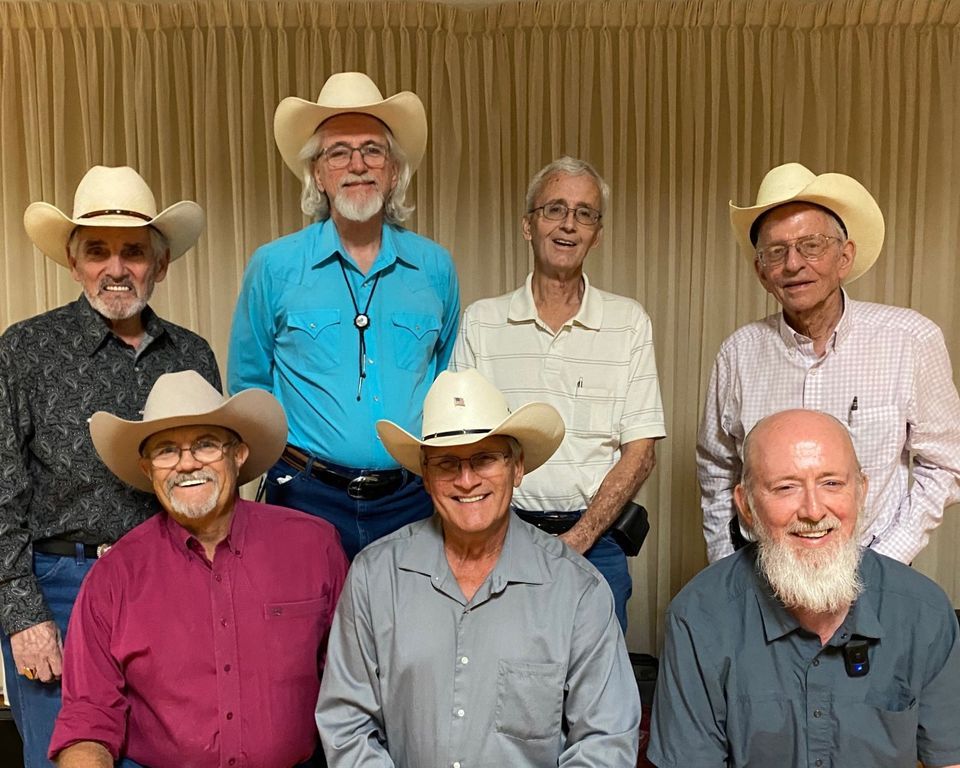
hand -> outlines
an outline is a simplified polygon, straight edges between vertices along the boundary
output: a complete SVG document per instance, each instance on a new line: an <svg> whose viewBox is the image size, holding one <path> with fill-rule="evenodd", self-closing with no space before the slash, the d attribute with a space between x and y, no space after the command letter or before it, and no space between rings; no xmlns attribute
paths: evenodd
<svg viewBox="0 0 960 768"><path fill-rule="evenodd" d="M595 543L590 539L589 535L584 535L581 528L579 532L576 525L567 532L558 535L559 538L575 551L582 555Z"/></svg>
<svg viewBox="0 0 960 768"><path fill-rule="evenodd" d="M31 680L31 675L25 674L25 670L32 670L33 678L45 683L60 679L62 668L62 645L59 630L55 622L46 621L10 635L12 655L18 672Z"/></svg>

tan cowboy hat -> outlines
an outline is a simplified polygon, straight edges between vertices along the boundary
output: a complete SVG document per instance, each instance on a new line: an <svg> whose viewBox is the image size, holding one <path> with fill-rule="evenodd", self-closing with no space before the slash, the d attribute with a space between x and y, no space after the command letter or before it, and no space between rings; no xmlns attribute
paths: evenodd
<svg viewBox="0 0 960 768"><path fill-rule="evenodd" d="M218 426L234 431L249 448L249 455L239 472L238 482L242 484L257 478L274 464L284 449L287 436L287 421L282 407L274 397L264 390L248 389L226 399L196 371L188 370L159 376L145 403L142 421L125 420L103 411L96 412L90 419L90 431L94 447L106 466L122 481L140 490L152 492L152 483L139 467L141 445L151 435L167 429L185 426Z"/></svg>
<svg viewBox="0 0 960 768"><path fill-rule="evenodd" d="M404 467L417 475L421 475L420 450L421 446L455 446L473 444L489 436L504 435L515 438L522 446L525 472L531 472L546 462L561 444L565 431L563 421L556 409L545 403L527 403L511 413L503 394L474 368L457 373L446 371L441 373L429 390L425 399L423 413L422 439L418 439L392 422L383 419L377 422L377 431L386 449Z"/></svg>
<svg viewBox="0 0 960 768"><path fill-rule="evenodd" d="M43 202L35 202L28 206L24 214L24 226L33 243L47 256L63 266L69 267L66 248L70 235L77 226L132 228L150 226L159 231L167 240L170 252L170 261L177 259L194 245L202 231L205 219L203 209L194 201L182 201L170 206L158 214L154 195L142 177L131 167L115 167L95 166L86 173L76 189L73 216L69 217L54 206Z"/></svg>
<svg viewBox="0 0 960 768"><path fill-rule="evenodd" d="M403 91L385 99L376 85L366 74L357 72L342 72L331 75L324 84L315 103L295 97L288 97L282 100L276 110L274 120L275 140L285 163L299 179L303 171L303 165L298 156L308 139L314 134L321 123L335 115L345 113L359 113L371 115L386 124L410 163L411 172L415 171L424 156L427 137L427 122L423 103L414 92Z"/></svg>
<svg viewBox="0 0 960 768"><path fill-rule="evenodd" d="M856 259L845 282L852 282L870 269L878 257L883 243L885 228L883 215L876 201L865 187L852 177L837 173L815 174L799 163L788 163L774 168L768 172L761 183L754 206L740 208L729 202L731 224L741 246L752 263L756 257L755 233L751 230L761 215L774 208L790 202L809 202L828 209L839 217L845 227L848 238L856 244Z"/></svg>

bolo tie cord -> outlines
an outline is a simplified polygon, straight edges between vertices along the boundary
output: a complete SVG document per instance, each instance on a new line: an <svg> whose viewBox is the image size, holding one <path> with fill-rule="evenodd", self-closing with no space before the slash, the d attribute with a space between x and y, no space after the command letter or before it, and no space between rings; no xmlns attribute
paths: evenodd
<svg viewBox="0 0 960 768"><path fill-rule="evenodd" d="M361 399L362 384L366 376L365 367L365 332L369 326L370 320L368 313L372 299L382 273L378 274L375 279L363 311L360 312L351 284L345 270L342 255L337 252L338 260L355 312L353 324L357 328L359 336L358 378L357 401Z"/></svg>

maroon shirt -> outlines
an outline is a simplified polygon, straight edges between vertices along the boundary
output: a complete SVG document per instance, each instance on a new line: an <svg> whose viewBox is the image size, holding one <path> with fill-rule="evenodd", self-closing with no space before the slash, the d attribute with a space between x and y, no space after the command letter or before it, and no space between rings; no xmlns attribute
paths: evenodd
<svg viewBox="0 0 960 768"><path fill-rule="evenodd" d="M238 500L229 536L219 544L211 565L197 539L162 512L128 532L91 570L81 590L70 621L64 655L63 704L49 749L50 757L77 741L100 741L116 759L122 754L144 765L201 768L287 768L310 758L318 741L314 713L330 624L348 565L334 528L323 520L288 509Z"/></svg>

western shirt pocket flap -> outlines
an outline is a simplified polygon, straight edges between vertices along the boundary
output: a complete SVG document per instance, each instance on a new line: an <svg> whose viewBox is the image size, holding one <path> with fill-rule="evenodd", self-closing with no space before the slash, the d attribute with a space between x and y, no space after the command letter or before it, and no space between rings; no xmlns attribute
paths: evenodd
<svg viewBox="0 0 960 768"><path fill-rule="evenodd" d="M403 313L393 313L392 318L394 325L406 329L415 335L418 339L422 339L428 332L438 332L440 329L440 320L433 315L427 314Z"/></svg>
<svg viewBox="0 0 960 768"><path fill-rule="evenodd" d="M287 318L287 323L290 328L304 331L315 339L325 327L340 324L340 312L336 309L320 309L300 312L290 313Z"/></svg>
<svg viewBox="0 0 960 768"><path fill-rule="evenodd" d="M315 616L329 611L329 597L323 597L304 601L264 603L264 613L266 619L297 618Z"/></svg>

